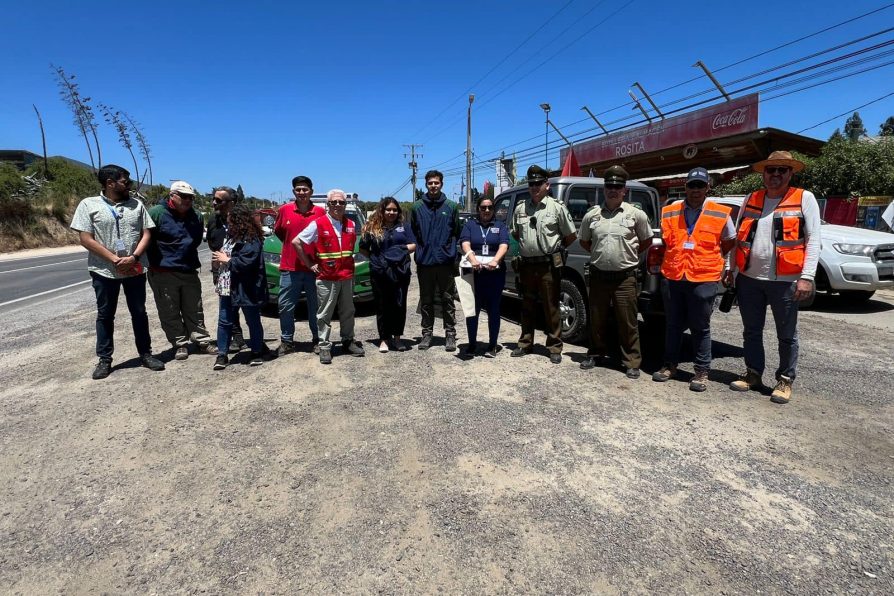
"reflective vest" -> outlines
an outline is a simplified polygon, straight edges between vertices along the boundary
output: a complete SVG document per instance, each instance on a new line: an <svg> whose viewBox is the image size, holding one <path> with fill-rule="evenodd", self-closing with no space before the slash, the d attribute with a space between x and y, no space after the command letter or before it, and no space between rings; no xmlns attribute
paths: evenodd
<svg viewBox="0 0 894 596"><path fill-rule="evenodd" d="M662 274L668 279L678 281L684 278L693 282L715 282L720 280L726 263L721 248L722 234L727 220L731 213L732 208L709 201L705 202L691 234L688 231L684 215L685 200L663 207L661 220L662 236L666 248L661 268Z"/></svg>
<svg viewBox="0 0 894 596"><path fill-rule="evenodd" d="M806 252L806 244L802 206L803 188L789 188L784 198L774 210L772 226L773 243L775 248L776 276L799 275L803 269ZM737 232L737 243L735 255L737 269L744 272L749 264L753 241L763 209L766 190L760 190L751 194L744 207Z"/></svg>
<svg viewBox="0 0 894 596"><path fill-rule="evenodd" d="M315 246L316 250L315 258L320 267L320 271L316 278L323 280L338 281L349 279L354 275L354 261L353 257L356 235L354 222L346 216L343 221L340 243L332 223L327 215L323 215L316 220L318 236Z"/></svg>

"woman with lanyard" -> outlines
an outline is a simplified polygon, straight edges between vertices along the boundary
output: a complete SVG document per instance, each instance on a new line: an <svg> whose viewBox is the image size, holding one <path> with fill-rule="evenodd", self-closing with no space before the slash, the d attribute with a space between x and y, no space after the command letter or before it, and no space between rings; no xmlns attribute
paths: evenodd
<svg viewBox="0 0 894 596"><path fill-rule="evenodd" d="M379 351L384 353L390 350L405 351L410 348L400 339L405 327L408 289L411 276L410 255L416 248L415 239L409 227L403 227L401 207L393 197L384 197L362 228L359 251L370 260L370 277L376 309L376 320L380 340Z"/></svg>
<svg viewBox="0 0 894 596"><path fill-rule="evenodd" d="M228 234L221 251L212 252L212 263L218 266L219 272L217 291L219 295L219 315L217 339L219 354L214 365L214 370L224 370L228 364L227 352L237 309L241 309L250 333L249 346L251 350L250 366L260 366L265 360L273 358L273 354L263 341L263 329L260 316L260 309L267 302L268 288L262 252L263 233L250 208L243 204L236 204L227 216Z"/></svg>
<svg viewBox="0 0 894 596"><path fill-rule="evenodd" d="M500 306L506 270L503 260L508 250L509 242L508 228L505 221L495 221L493 200L489 198L483 198L478 201L477 211L479 217L466 221L460 236L461 248L464 254L460 266L473 269L475 305L475 316L466 318L469 343L464 352L464 356L474 356L477 351L477 331L480 311L484 308L488 314L489 341L485 356L493 359L496 355L500 325Z"/></svg>

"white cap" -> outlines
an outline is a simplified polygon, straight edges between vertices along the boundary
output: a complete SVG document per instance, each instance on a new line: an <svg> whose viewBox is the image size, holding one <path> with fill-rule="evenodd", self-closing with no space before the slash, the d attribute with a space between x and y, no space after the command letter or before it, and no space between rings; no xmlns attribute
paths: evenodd
<svg viewBox="0 0 894 596"><path fill-rule="evenodd" d="M184 181L176 181L172 183L170 188L171 192L176 192L182 195L190 195L194 196L196 193L194 189L191 185Z"/></svg>

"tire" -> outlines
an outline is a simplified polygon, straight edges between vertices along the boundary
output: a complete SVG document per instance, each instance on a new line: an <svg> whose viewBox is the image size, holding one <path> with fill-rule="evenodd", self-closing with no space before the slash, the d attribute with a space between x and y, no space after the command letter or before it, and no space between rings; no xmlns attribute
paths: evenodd
<svg viewBox="0 0 894 596"><path fill-rule="evenodd" d="M864 303L870 299L874 295L875 291L845 290L839 292L842 300L852 303Z"/></svg>
<svg viewBox="0 0 894 596"><path fill-rule="evenodd" d="M561 279L559 305L562 328L562 341L574 342L586 336L586 332L588 328L588 316L586 298L575 283L567 279Z"/></svg>

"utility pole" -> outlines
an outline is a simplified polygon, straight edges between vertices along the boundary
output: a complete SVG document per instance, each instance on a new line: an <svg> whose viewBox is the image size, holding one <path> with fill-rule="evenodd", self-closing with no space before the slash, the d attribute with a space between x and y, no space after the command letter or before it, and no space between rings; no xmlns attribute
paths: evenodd
<svg viewBox="0 0 894 596"><path fill-rule="evenodd" d="M416 201L416 195L417 169L418 165L416 159L417 157L421 158L424 155L416 153L416 148L424 146L421 144L404 144L403 146L408 147L410 151L409 155L405 153L404 156L410 159L408 165L412 171L411 178L412 189L411 190L411 201Z"/></svg>
<svg viewBox="0 0 894 596"><path fill-rule="evenodd" d="M472 198L472 185L471 181L472 171L471 134L471 109L475 96L470 93L467 117L467 137L466 160L466 179L468 183L466 187L465 208L467 212L473 213Z"/></svg>

